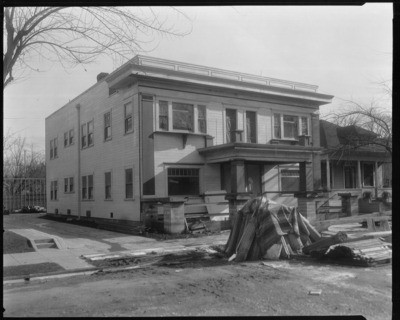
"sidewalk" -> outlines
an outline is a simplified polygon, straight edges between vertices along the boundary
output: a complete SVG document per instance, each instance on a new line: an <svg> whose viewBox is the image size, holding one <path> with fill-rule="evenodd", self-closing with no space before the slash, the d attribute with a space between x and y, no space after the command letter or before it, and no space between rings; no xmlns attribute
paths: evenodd
<svg viewBox="0 0 400 320"><path fill-rule="evenodd" d="M48 262L57 263L68 272L78 270L93 269L93 265L89 264L84 258L91 260L97 260L127 256L137 256L144 255L151 252L161 253L194 250L198 247L204 247L225 244L229 236L229 232L224 232L217 234L202 237L159 241L154 239L138 236L128 235L85 227L68 225L69 230L72 226L76 232L75 236L70 234L62 236L55 230L51 233L40 231L33 228L9 229L8 230L19 234L33 241L42 239L53 239L59 248L48 248L38 249L34 252L11 254L3 254L3 267L44 263ZM57 222L56 227L63 227L64 223ZM54 228L53 221L51 227ZM82 231L84 231L84 238Z"/></svg>

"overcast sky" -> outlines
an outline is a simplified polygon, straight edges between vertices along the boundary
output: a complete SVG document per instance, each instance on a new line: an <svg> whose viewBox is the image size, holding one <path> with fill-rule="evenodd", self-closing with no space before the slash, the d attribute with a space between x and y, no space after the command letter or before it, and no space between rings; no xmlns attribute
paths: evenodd
<svg viewBox="0 0 400 320"><path fill-rule="evenodd" d="M302 82L319 86L318 92L331 94L338 98L365 102L382 95L379 87L374 83L392 78L392 25L393 11L391 3L370 3L363 6L278 6L202 7L178 8L191 18L192 33L184 37L163 37L158 40L156 48L147 54L154 57L162 58L293 81ZM118 67L110 58L103 58L95 64L79 66L67 72L59 66L42 63L39 67L43 72L30 74L27 79L11 85L4 91L4 133L10 128L13 132L17 131L38 149L44 149L45 118L95 83L97 74L101 72L111 72ZM320 107L321 115L327 114L331 109L340 107L341 101L335 98L333 104ZM176 20L172 17L175 27L188 31L191 27L185 19Z"/></svg>

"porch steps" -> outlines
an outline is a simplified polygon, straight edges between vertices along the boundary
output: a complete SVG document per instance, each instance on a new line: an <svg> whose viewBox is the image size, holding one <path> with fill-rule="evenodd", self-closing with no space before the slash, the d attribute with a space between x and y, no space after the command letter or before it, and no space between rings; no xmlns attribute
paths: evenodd
<svg viewBox="0 0 400 320"><path fill-rule="evenodd" d="M37 249L57 248L58 248L56 243L53 238L48 238L46 239L37 239L33 240Z"/></svg>

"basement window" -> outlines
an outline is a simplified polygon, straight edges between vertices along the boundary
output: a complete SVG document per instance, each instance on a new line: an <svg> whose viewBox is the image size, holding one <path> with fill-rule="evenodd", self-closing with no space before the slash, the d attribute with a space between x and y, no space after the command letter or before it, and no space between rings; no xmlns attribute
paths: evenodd
<svg viewBox="0 0 400 320"><path fill-rule="evenodd" d="M168 195L199 195L199 169L189 168L168 168Z"/></svg>

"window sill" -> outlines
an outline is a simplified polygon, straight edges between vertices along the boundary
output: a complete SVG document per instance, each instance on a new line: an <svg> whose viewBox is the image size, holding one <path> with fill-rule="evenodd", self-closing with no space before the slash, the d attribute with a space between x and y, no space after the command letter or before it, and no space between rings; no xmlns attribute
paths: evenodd
<svg viewBox="0 0 400 320"><path fill-rule="evenodd" d="M90 148L94 146L94 144L92 144L92 145L84 147L81 148L81 150L89 149Z"/></svg>
<svg viewBox="0 0 400 320"><path fill-rule="evenodd" d="M103 140L105 141L103 141L104 143L110 141L112 141L112 137L108 138Z"/></svg>
<svg viewBox="0 0 400 320"><path fill-rule="evenodd" d="M132 134L133 134L134 130L126 132L125 131L124 136L126 136Z"/></svg>
<svg viewBox="0 0 400 320"><path fill-rule="evenodd" d="M156 134L163 134L182 135L191 135L196 136L207 137L214 138L206 133L195 132L187 131L169 131L161 130L157 130L152 133L151 133L149 137L151 138Z"/></svg>
<svg viewBox="0 0 400 320"><path fill-rule="evenodd" d="M125 198L124 201L133 201L136 199L134 198Z"/></svg>
<svg viewBox="0 0 400 320"><path fill-rule="evenodd" d="M64 194L75 194L75 192L73 191L71 192L64 192Z"/></svg>
<svg viewBox="0 0 400 320"><path fill-rule="evenodd" d="M82 202L92 202L95 200L93 199L81 199Z"/></svg>
<svg viewBox="0 0 400 320"><path fill-rule="evenodd" d="M113 201L113 199L104 199L104 201Z"/></svg>

